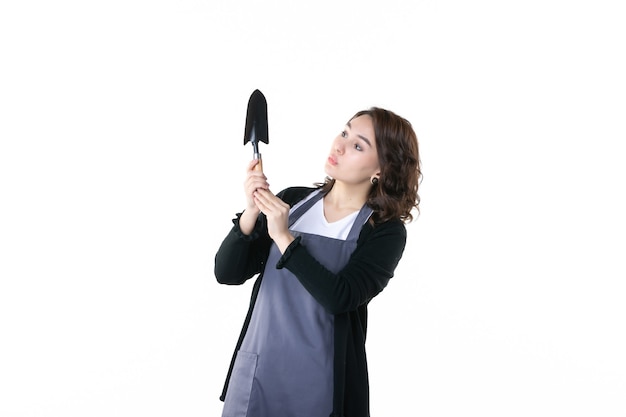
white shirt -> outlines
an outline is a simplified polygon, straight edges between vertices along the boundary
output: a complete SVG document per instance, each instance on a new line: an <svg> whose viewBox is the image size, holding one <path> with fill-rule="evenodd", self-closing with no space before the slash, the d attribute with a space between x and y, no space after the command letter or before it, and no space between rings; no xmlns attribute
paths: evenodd
<svg viewBox="0 0 626 417"><path fill-rule="evenodd" d="M359 212L358 210L350 214L335 222L328 222L324 214L323 199L320 199L292 225L291 229L299 232L319 235L342 240L346 239ZM292 211L302 204L312 196L311 195L293 207Z"/></svg>

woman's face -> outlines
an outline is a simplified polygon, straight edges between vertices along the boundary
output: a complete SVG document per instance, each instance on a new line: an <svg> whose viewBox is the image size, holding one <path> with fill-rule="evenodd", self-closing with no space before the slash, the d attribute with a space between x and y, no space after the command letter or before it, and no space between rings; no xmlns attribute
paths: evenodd
<svg viewBox="0 0 626 417"><path fill-rule="evenodd" d="M372 120L369 115L363 115L349 121L345 128L335 139L332 144L329 156L325 165L325 170L326 174L338 181L344 182L348 184L362 184L366 182L370 182L371 178L379 173L379 164L374 131Z"/></svg>

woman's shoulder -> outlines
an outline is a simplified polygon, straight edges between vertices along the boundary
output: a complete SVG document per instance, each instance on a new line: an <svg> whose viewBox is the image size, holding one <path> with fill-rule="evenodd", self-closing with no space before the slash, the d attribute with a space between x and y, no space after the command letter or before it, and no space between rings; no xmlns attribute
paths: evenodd
<svg viewBox="0 0 626 417"><path fill-rule="evenodd" d="M297 186L293 186L282 190L276 195L280 198L286 203L292 206L307 196L312 192L319 188L313 187Z"/></svg>
<svg viewBox="0 0 626 417"><path fill-rule="evenodd" d="M361 233L361 239L366 238L374 236L383 236L392 235L405 240L407 235L406 224L402 220L398 219L393 219L381 223L373 224L369 222L366 222L363 227Z"/></svg>

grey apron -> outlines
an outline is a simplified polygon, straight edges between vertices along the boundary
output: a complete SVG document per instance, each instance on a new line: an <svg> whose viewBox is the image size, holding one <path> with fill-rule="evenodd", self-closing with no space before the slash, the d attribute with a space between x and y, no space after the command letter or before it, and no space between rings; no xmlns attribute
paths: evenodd
<svg viewBox="0 0 626 417"><path fill-rule="evenodd" d="M334 316L326 311L306 290L294 275L285 268L279 270L274 267L282 255L276 245L272 245L250 323L234 364L224 404L222 417L328 417L333 410L333 402ZM373 211L364 204L357 216L345 241L318 235L291 231L294 236L301 236L301 242L315 259L333 273L337 273L345 266L356 247L361 228ZM289 227L318 201L323 197L323 192L319 192L291 211L289 218Z"/></svg>

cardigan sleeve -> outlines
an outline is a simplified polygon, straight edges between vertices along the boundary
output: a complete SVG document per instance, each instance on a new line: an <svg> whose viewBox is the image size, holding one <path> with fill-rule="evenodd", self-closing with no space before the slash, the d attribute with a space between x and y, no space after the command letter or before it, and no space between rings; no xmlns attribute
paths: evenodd
<svg viewBox="0 0 626 417"><path fill-rule="evenodd" d="M286 268L293 273L312 296L328 311L333 314L337 314L355 310L381 292L393 276L396 267L403 254L406 242L406 229L402 221L391 221L372 228L369 224L365 225L360 235L358 245L347 264L342 270L335 274L327 269L313 257L299 240L292 242L277 264L277 268Z"/></svg>
<svg viewBox="0 0 626 417"><path fill-rule="evenodd" d="M241 284L262 271L269 252L271 241L267 235L264 216L260 215L257 219L254 229L250 235L246 235L242 233L239 225L239 220L242 213L238 213L233 220L233 226L222 242L215 256L215 262L214 273L219 283L235 285Z"/></svg>

